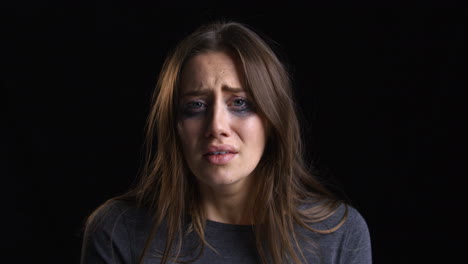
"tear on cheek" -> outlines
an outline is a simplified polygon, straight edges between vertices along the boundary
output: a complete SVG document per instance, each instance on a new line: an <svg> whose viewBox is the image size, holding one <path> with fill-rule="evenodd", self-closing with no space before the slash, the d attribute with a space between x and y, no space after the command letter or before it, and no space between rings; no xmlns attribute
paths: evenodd
<svg viewBox="0 0 468 264"><path fill-rule="evenodd" d="M189 112L184 112L181 114L181 118L179 119L184 120L198 118L203 116L204 112L191 112L187 111Z"/></svg>
<svg viewBox="0 0 468 264"><path fill-rule="evenodd" d="M178 121L177 126L177 133L180 138L183 134L183 127L180 121L179 123Z"/></svg>
<svg viewBox="0 0 468 264"><path fill-rule="evenodd" d="M248 117L253 115L257 113L248 110L244 110L242 111L235 111L234 114L235 115L239 117Z"/></svg>

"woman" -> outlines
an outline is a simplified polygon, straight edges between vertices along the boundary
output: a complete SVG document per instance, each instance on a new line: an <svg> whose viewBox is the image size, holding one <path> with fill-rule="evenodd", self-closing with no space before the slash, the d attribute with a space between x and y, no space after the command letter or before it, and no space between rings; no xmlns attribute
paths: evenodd
<svg viewBox="0 0 468 264"><path fill-rule="evenodd" d="M82 263L335 263L371 263L369 232L365 222L356 210L338 200L320 184L306 168L303 162L299 123L296 116L290 83L285 69L273 52L259 36L242 24L232 23L214 23L200 28L181 42L166 60L161 71L146 129L147 147L146 161L139 184L126 194L107 201L88 218L83 244Z"/></svg>

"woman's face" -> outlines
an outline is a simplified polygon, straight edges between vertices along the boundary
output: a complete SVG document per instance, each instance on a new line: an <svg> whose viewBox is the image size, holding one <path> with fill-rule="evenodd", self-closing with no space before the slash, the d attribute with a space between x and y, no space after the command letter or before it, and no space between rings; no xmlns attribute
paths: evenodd
<svg viewBox="0 0 468 264"><path fill-rule="evenodd" d="M234 58L225 52L210 52L197 55L189 60L184 67L181 74L178 122L178 134L181 141L184 155L189 167L201 184L205 184L213 188L232 186L243 186L261 159L266 143L266 136L263 122L259 115L255 112L255 108L242 85L240 72Z"/></svg>

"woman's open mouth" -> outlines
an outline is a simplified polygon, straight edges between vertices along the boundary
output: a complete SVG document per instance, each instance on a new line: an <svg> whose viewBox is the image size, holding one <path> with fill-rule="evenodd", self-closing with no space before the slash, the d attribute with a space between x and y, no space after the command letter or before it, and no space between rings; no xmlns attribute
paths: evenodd
<svg viewBox="0 0 468 264"><path fill-rule="evenodd" d="M204 155L204 158L210 163L216 165L221 165L229 163L237 154L238 153L235 153L227 151L214 151L216 152L211 152Z"/></svg>

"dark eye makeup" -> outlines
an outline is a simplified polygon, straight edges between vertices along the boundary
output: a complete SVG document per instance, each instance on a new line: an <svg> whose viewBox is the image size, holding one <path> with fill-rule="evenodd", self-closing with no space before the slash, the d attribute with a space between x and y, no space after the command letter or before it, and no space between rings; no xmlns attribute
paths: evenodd
<svg viewBox="0 0 468 264"><path fill-rule="evenodd" d="M190 101L183 106L182 112L184 116L189 117L197 115L204 112L206 109L206 104L202 103L204 102L196 101Z"/></svg>
<svg viewBox="0 0 468 264"><path fill-rule="evenodd" d="M231 104L234 109L234 111L243 112L249 110L251 110L251 106L250 102L243 98L237 98L233 100Z"/></svg>
<svg viewBox="0 0 468 264"><path fill-rule="evenodd" d="M201 101L194 100L186 103L183 105L182 112L185 117L190 117L198 115L206 112L209 106ZM244 98L235 98L229 102L228 106L231 110L233 112L237 114L244 114L249 112L253 112L253 106L250 101Z"/></svg>

